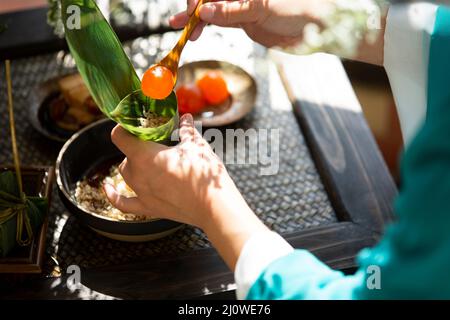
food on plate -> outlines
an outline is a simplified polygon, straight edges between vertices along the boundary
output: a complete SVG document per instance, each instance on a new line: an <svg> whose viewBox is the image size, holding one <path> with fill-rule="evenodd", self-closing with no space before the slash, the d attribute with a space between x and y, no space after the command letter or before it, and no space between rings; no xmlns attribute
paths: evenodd
<svg viewBox="0 0 450 320"><path fill-rule="evenodd" d="M214 107L223 104L230 96L225 79L220 71L206 71L198 80L193 83L186 83L179 86L176 91L178 103L178 109L181 114L188 113L197 114L202 112L207 107Z"/></svg>
<svg viewBox="0 0 450 320"><path fill-rule="evenodd" d="M206 102L211 105L217 105L223 103L228 98L230 94L227 87L227 84L220 71L207 71L201 78L197 80L197 85L200 89Z"/></svg>
<svg viewBox="0 0 450 320"><path fill-rule="evenodd" d="M188 113L196 114L203 110L206 104L201 91L196 84L184 84L179 87L176 92L178 101L178 109L181 114Z"/></svg>
<svg viewBox="0 0 450 320"><path fill-rule="evenodd" d="M49 115L51 120L60 128L70 131L76 131L89 124L103 117L101 112L93 100L79 73L60 78L57 83L59 90L58 94L49 102Z"/></svg>

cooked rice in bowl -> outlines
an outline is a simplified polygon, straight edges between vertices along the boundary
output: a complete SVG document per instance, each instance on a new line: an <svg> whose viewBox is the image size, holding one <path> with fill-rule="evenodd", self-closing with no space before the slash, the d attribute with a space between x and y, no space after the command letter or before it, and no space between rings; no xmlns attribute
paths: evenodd
<svg viewBox="0 0 450 320"><path fill-rule="evenodd" d="M110 168L108 175L93 179L86 177L77 182L75 191L74 192L74 197L80 207L89 212L95 213L106 217L121 221L133 221L152 220L153 218L148 216L129 213L125 213L112 206L107 197L103 189L103 185L107 183L115 187L119 194L128 197L136 197L136 195L132 189L130 189L119 172L117 164Z"/></svg>

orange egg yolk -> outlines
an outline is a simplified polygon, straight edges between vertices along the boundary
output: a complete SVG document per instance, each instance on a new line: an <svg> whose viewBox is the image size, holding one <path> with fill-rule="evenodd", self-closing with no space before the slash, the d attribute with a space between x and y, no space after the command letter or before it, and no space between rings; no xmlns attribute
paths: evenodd
<svg viewBox="0 0 450 320"><path fill-rule="evenodd" d="M141 88L144 94L149 97L155 99L159 100L164 99L170 95L173 89L174 85L174 77L171 71L167 68L163 66L159 65L154 65L147 70L144 74L141 84Z"/></svg>
<svg viewBox="0 0 450 320"><path fill-rule="evenodd" d="M226 82L222 76L221 72L213 71L208 72L201 78L196 82L201 91L205 99L209 104L213 105L217 105L222 103L230 96L227 86Z"/></svg>

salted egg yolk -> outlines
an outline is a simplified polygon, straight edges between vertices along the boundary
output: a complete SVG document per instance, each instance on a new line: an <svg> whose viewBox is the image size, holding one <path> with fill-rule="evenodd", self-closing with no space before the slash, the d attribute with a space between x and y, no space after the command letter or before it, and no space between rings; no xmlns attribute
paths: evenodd
<svg viewBox="0 0 450 320"><path fill-rule="evenodd" d="M141 88L144 94L149 97L155 99L164 99L170 95L173 89L174 85L174 77L171 71L167 68L163 66L159 65L153 65L144 73L141 84Z"/></svg>

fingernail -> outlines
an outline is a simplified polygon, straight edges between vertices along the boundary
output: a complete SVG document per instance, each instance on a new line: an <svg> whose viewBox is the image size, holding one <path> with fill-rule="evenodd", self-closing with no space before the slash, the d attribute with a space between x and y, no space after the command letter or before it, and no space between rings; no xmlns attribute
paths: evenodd
<svg viewBox="0 0 450 320"><path fill-rule="evenodd" d="M215 12L216 8L215 5L211 4L205 4L203 5L202 5L199 12L200 18L204 21L209 22L213 19Z"/></svg>
<svg viewBox="0 0 450 320"><path fill-rule="evenodd" d="M181 118L180 121L180 123L183 125L189 125L193 124L193 118L191 114L189 113L184 114Z"/></svg>
<svg viewBox="0 0 450 320"><path fill-rule="evenodd" d="M109 196L113 194L114 194L115 190L113 186L108 183L105 183L103 186L103 188L106 194Z"/></svg>

